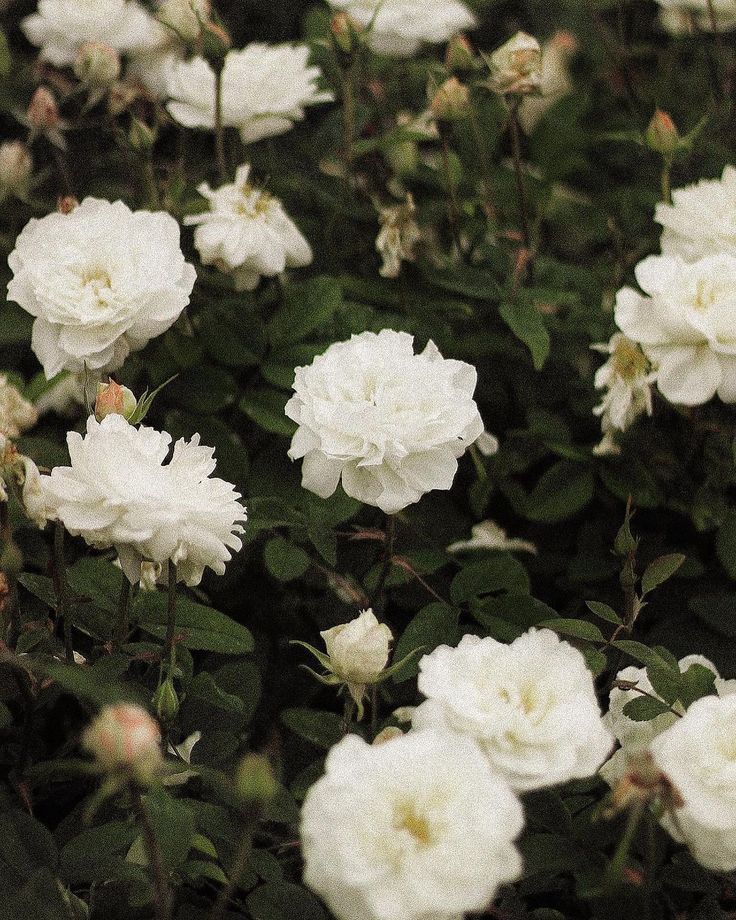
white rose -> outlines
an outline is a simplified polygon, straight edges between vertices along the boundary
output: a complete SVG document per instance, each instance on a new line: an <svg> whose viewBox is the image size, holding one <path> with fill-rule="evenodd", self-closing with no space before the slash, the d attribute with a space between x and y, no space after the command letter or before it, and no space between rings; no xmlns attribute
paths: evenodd
<svg viewBox="0 0 736 920"><path fill-rule="evenodd" d="M230 51L226 56L222 78L222 103L223 125L237 127L244 144L289 131L296 122L304 118L306 106L332 100L332 93L319 91L318 83L321 73L319 67L307 66L310 50L307 46L285 44L273 46L254 43L241 50ZM215 72L201 56L187 61L177 61L172 68L168 94L171 99L167 107L174 120L188 128L214 129Z"/></svg>
<svg viewBox="0 0 736 920"><path fill-rule="evenodd" d="M657 0L660 6L660 20L666 31L675 36L687 34L695 30L713 32L710 4L711 2L718 32L736 30L736 0Z"/></svg>
<svg viewBox="0 0 736 920"><path fill-rule="evenodd" d="M524 98L518 110L519 121L524 131L531 135L547 111L573 91L574 86L570 70L570 62L578 48L578 42L571 33L563 30L558 32L542 45L542 57L539 89L541 93L537 96L529 95Z"/></svg>
<svg viewBox="0 0 736 920"><path fill-rule="evenodd" d="M674 190L672 194L673 204L660 203L656 206L655 219L664 228L661 240L662 251L665 255L678 256L689 262L708 256L725 254L736 257L736 167L726 166L720 180L702 180L693 185Z"/></svg>
<svg viewBox="0 0 736 920"><path fill-rule="evenodd" d="M351 734L329 751L325 775L309 790L302 811L301 831L305 884L321 896L339 920L455 920L468 911L484 911L500 885L517 879L523 863L513 843L524 825L520 802L490 768L478 747L467 739L430 732L411 733L374 746Z"/></svg>
<svg viewBox="0 0 736 920"><path fill-rule="evenodd" d="M474 367L460 361L443 359L432 341L421 354L414 354L412 335L385 329L378 334L366 332L330 346L324 354L316 358L310 366L297 368L294 386L295 394L286 405L286 415L299 425L288 452L291 459L304 458L301 485L324 498L331 496L340 481L347 494L391 514L419 500L426 491L451 488L457 468L457 460L483 431L483 424L473 398L477 377Z"/></svg>
<svg viewBox="0 0 736 920"><path fill-rule="evenodd" d="M615 311L616 323L626 336L639 343L657 371L657 384L661 393L672 403L695 405L707 402L717 393L724 402L736 402L736 255L709 256L690 264L675 256L652 256L639 263L635 272L637 281L645 296L628 286L618 292Z"/></svg>
<svg viewBox="0 0 736 920"><path fill-rule="evenodd" d="M162 41L163 27L135 0L39 0L37 12L25 18L21 24L23 32L31 43L41 48L41 58L56 66L63 67L72 65L81 46L87 42L103 42L122 54L126 54L152 47Z"/></svg>
<svg viewBox="0 0 736 920"><path fill-rule="evenodd" d="M68 214L55 213L30 221L19 236L8 262L14 276L8 286L8 297L35 317L31 345L49 380L63 369L107 371L120 367L130 351L141 349L150 339L163 333L173 324L188 303L196 276L194 267L185 262L179 243L179 226L167 212L131 211L124 203L87 198Z"/></svg>
<svg viewBox="0 0 736 920"><path fill-rule="evenodd" d="M477 740L495 770L505 777L514 790L525 791L546 787L594 774L610 751L614 742L602 719L591 674L581 653L548 629L531 629L508 646L491 639L466 634L456 648L442 646L420 660L418 688L428 699L416 709L413 719L415 729L444 727Z"/></svg>
<svg viewBox="0 0 736 920"><path fill-rule="evenodd" d="M363 685L375 682L387 664L389 656L389 647L392 637L390 629L384 624L379 623L372 610L368 609L361 612L359 616L349 622L321 632L332 668L336 674L349 684Z"/></svg>
<svg viewBox="0 0 736 920"><path fill-rule="evenodd" d="M733 728L736 723L736 694L722 697L708 696L693 703L684 715L652 741L650 749L655 763L666 774L685 804L664 817L663 824L676 840L686 843L695 859L707 868L719 872L736 870L736 735Z"/></svg>
<svg viewBox="0 0 736 920"><path fill-rule="evenodd" d="M542 78L542 50L536 38L524 32L520 32L491 54L488 60L491 69L490 82L495 91L501 94L525 94L534 93L540 90Z"/></svg>
<svg viewBox="0 0 736 920"><path fill-rule="evenodd" d="M412 57L424 43L433 44L445 42L459 32L475 28L478 23L474 15L461 0L328 0L332 9L344 11L360 26L365 29L371 27L368 39L371 48L377 53L397 57Z"/></svg>
<svg viewBox="0 0 736 920"><path fill-rule="evenodd" d="M38 413L35 407L23 397L19 390L9 381L6 374L0 374L0 433L6 437L13 439L17 438L25 431L33 427L38 422Z"/></svg>
<svg viewBox="0 0 736 920"><path fill-rule="evenodd" d="M190 586L200 583L205 566L222 575L233 550L239 550L245 511L232 484L211 476L216 466L211 448L200 446L198 434L189 441L177 440L168 463L171 435L146 427L132 427L121 415L111 414L98 423L94 417L88 418L86 436L71 431L66 437L72 466L54 468L50 475L42 477L47 502L71 534L83 537L88 544L101 548L116 547L125 574L133 584L141 580L141 561L164 563L170 560L176 564L178 578Z"/></svg>
<svg viewBox="0 0 736 920"><path fill-rule="evenodd" d="M185 225L196 225L194 243L204 264L213 264L232 276L237 290L253 290L259 283L261 276L277 276L286 269L303 267L311 263L313 256L309 244L283 209L280 201L267 192L255 188L249 181L250 165L242 165L237 170L235 182L212 190L206 182L198 187L199 193L209 201L210 210L184 218Z"/></svg>
<svg viewBox="0 0 736 920"><path fill-rule="evenodd" d="M22 500L27 515L39 528L43 529L48 521L54 517L53 509L48 506L47 499L40 472L34 461L25 456L21 458L23 466Z"/></svg>
<svg viewBox="0 0 736 920"><path fill-rule="evenodd" d="M510 538L505 530L492 520L485 520L471 528L471 539L454 542L447 547L448 553L455 553L476 550L537 553L537 547L531 542L516 538Z"/></svg>
<svg viewBox="0 0 736 920"><path fill-rule="evenodd" d="M107 771L125 770L142 782L150 781L163 765L160 728L148 712L138 705L122 703L105 707L86 729L82 737L82 746L94 756L100 766Z"/></svg>

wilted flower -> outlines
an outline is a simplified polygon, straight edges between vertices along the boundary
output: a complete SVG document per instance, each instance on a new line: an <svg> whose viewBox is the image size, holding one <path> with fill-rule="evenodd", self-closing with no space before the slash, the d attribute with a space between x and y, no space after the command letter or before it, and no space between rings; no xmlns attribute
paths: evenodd
<svg viewBox="0 0 736 920"><path fill-rule="evenodd" d="M222 103L223 125L238 128L243 143L249 143L289 131L296 122L304 118L306 106L333 100L332 93L320 91L317 83L322 73L318 67L308 66L309 47L297 45L269 45L254 43L244 49L229 52L226 57L222 77ZM195 57L191 61L177 61L172 69L168 93L171 99L167 107L174 120L188 128L214 129L215 71L203 57Z"/></svg>
<svg viewBox="0 0 736 920"><path fill-rule="evenodd" d="M725 167L720 180L702 180L693 185L674 190L672 194L673 204L661 202L656 207L655 220L664 227L660 243L664 255L679 256L686 261L695 261L706 256L726 254L736 257L736 168L730 165Z"/></svg>
<svg viewBox="0 0 736 920"><path fill-rule="evenodd" d="M505 530L492 520L487 520L471 527L471 539L455 542L447 547L447 552L454 553L477 550L537 553L537 547L532 543L523 539L509 538Z"/></svg>
<svg viewBox="0 0 736 920"><path fill-rule="evenodd" d="M431 341L421 354L414 354L412 335L385 329L378 334L366 332L331 346L309 366L296 368L295 394L286 405L286 415L299 425L288 452L291 459L304 458L301 485L324 498L331 496L341 481L346 494L391 514L419 500L429 490L451 488L457 468L457 460L484 430L473 395L478 377L474 368L464 362L444 359Z"/></svg>
<svg viewBox="0 0 736 920"><path fill-rule="evenodd" d="M527 95L519 106L518 115L521 126L527 134L532 134L542 118L550 108L573 91L574 86L570 70L570 62L578 49L578 41L572 33L561 29L542 45L542 57L540 77L539 95Z"/></svg>
<svg viewBox="0 0 736 920"><path fill-rule="evenodd" d="M538 92L541 86L542 76L542 51L537 39L523 32L519 32L487 58L490 69L489 84L494 91L502 95L524 95Z"/></svg>
<svg viewBox="0 0 736 920"><path fill-rule="evenodd" d="M381 208L379 214L379 222L381 228L376 240L376 248L383 260L380 270L381 277L394 278L399 277L402 261L414 261L414 248L421 238L421 232L415 218L416 209L412 195L407 193L406 201L402 204Z"/></svg>
<svg viewBox="0 0 736 920"><path fill-rule="evenodd" d="M24 143L16 140L3 142L0 146L0 200L10 193L23 196L27 193L33 168L33 163L30 151Z"/></svg>
<svg viewBox="0 0 736 920"><path fill-rule="evenodd" d="M695 31L713 32L712 8L717 32L736 30L736 0L657 0L660 6L660 20L663 26L669 33L677 36L691 33Z"/></svg>
<svg viewBox="0 0 736 920"><path fill-rule="evenodd" d="M15 385L10 382L6 374L0 374L0 434L8 438L14 439L18 437L25 431L33 427L38 422L38 413L35 407L25 399Z"/></svg>
<svg viewBox="0 0 736 920"><path fill-rule="evenodd" d="M37 12L23 19L21 27L28 40L41 49L40 58L58 67L72 66L82 45L89 42L102 42L124 55L154 46L160 41L162 28L144 8L134 0L39 0Z"/></svg>
<svg viewBox="0 0 736 920"><path fill-rule="evenodd" d="M612 748L613 740L601 718L593 678L581 653L548 629L532 629L507 646L493 639L466 634L456 648L442 646L420 660L419 691L429 698L416 709L413 718L414 729L443 728L477 740L493 768L515 789L523 792L593 775Z"/></svg>
<svg viewBox="0 0 736 920"><path fill-rule="evenodd" d="M423 43L434 44L447 41L457 33L474 28L478 24L475 16L461 0L328 0L333 9L346 11L354 21L367 30L366 39L371 48L380 54L398 57L408 57L414 55Z"/></svg>
<svg viewBox="0 0 736 920"><path fill-rule="evenodd" d="M102 769L109 772L127 774L132 779L145 784L150 782L163 766L160 727L145 709L133 704L122 703L105 707L86 729L82 738L82 746L92 754Z"/></svg>
<svg viewBox="0 0 736 920"><path fill-rule="evenodd" d="M594 454L618 453L619 449L615 442L615 433L625 431L643 414L651 415L653 410L651 388L657 376L640 347L621 333L616 333L607 345L592 345L595 350L609 355L609 359L597 371L595 377L595 388L605 390L601 403L593 409L594 414L601 417L601 425L604 438L594 450Z"/></svg>
<svg viewBox="0 0 736 920"><path fill-rule="evenodd" d="M724 402L736 402L736 356L733 345L736 340L736 316L733 305L736 294L736 256L728 255L710 256L688 265L679 256L650 256L636 266L635 275L644 295L629 287L619 290L616 300L615 317L618 326L626 336L641 345L643 352L656 368L658 390L672 403L695 405L706 402L717 393Z"/></svg>
<svg viewBox="0 0 736 920"><path fill-rule="evenodd" d="M428 731L405 735L372 747L354 734L346 737L329 752L325 775L309 790L302 809L301 831L305 884L320 895L339 920L454 920L469 911L483 911L500 885L517 879L523 863L514 843L524 824L521 804L499 777L492 771L476 744L456 736Z"/></svg>
<svg viewBox="0 0 736 920"><path fill-rule="evenodd" d="M184 224L196 226L194 242L204 264L212 264L233 277L237 290L254 290L262 276L280 275L287 268L300 268L311 263L313 256L309 244L286 213L280 201L266 191L257 188L249 182L250 165L242 165L237 170L235 182L213 189L206 182L198 187L199 193L209 201L209 210L184 218Z"/></svg>
<svg viewBox="0 0 736 920"><path fill-rule="evenodd" d="M98 423L94 417L88 418L86 436L70 431L67 437L71 466L56 466L49 476L42 477L48 503L71 534L83 537L89 545L102 548L115 547L126 575L133 584L140 581L142 560L163 564L170 560L177 565L177 578L192 586L200 582L205 566L222 575L233 550L239 550L242 545L238 535L246 518L245 508L237 501L240 497L231 484L212 476L216 466L212 448L200 446L198 437L177 441L168 463L171 435L146 427L133 427L121 415L111 414Z"/></svg>
<svg viewBox="0 0 736 920"><path fill-rule="evenodd" d="M86 367L101 372L119 367L128 355L171 327L188 302L196 275L194 268L185 261L179 243L179 226L168 213L132 212L124 203L88 198L68 214L55 213L29 222L18 237L8 262L14 276L8 286L8 297L36 318L33 327L32 346L49 380L63 369L82 371Z"/></svg>
<svg viewBox="0 0 736 920"><path fill-rule="evenodd" d="M650 748L654 762L665 774L682 800L682 807L673 809L664 816L663 825L676 840L686 843L694 858L708 869L719 872L736 870L736 742L734 738L734 725L736 721L736 694L722 697L708 695L692 703L684 715L652 741Z"/></svg>

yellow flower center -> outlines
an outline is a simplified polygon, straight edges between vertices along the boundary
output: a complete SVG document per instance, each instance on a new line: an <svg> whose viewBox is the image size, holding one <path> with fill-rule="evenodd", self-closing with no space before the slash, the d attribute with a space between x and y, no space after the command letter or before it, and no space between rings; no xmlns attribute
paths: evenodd
<svg viewBox="0 0 736 920"><path fill-rule="evenodd" d="M428 846L432 841L432 837L428 821L425 817L419 814L414 803L404 802L399 805L396 810L394 824L397 830L402 830L408 832L415 841L422 847Z"/></svg>
<svg viewBox="0 0 736 920"><path fill-rule="evenodd" d="M648 360L636 343L626 338L622 337L617 343L612 357L615 373L627 383L633 382L638 378L646 374L648 367Z"/></svg>
<svg viewBox="0 0 736 920"><path fill-rule="evenodd" d="M250 183L245 183L241 189L242 200L236 205L236 212L249 218L254 218L264 214L268 211L273 200L273 196L269 192L263 191L258 192Z"/></svg>

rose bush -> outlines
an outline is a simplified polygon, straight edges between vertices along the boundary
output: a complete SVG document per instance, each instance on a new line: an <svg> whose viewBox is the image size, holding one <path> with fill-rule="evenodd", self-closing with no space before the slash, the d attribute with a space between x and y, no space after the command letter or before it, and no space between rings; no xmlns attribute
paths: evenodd
<svg viewBox="0 0 736 920"><path fill-rule="evenodd" d="M0 0L0 419L0 919L87 920L606 920L729 920L736 910L736 613L736 0L293 0Z"/></svg>

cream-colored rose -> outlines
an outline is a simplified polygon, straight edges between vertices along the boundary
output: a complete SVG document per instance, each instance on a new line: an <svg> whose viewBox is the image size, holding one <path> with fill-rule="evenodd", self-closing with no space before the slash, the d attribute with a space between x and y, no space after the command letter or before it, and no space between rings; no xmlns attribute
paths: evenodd
<svg viewBox="0 0 736 920"><path fill-rule="evenodd" d="M351 621L321 632L334 673L349 684L369 684L375 682L387 664L389 656L389 647L393 637L389 628L384 624L379 623L372 610L368 609L361 612L359 616Z"/></svg>

